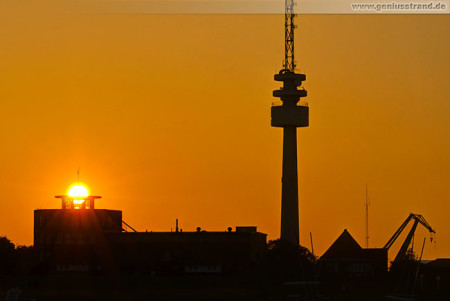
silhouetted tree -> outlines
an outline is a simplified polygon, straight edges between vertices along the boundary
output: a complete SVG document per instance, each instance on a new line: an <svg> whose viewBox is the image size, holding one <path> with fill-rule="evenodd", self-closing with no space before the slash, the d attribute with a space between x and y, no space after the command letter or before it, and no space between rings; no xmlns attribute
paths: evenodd
<svg viewBox="0 0 450 301"><path fill-rule="evenodd" d="M38 255L34 246L26 246L20 245L16 247L15 254L16 261L15 266L15 273L25 275L29 275L34 272L38 262Z"/></svg>
<svg viewBox="0 0 450 301"><path fill-rule="evenodd" d="M37 252L33 246L24 246L20 245L16 247L7 237L0 237L0 275L6 276L7 275L28 275L33 272L38 262Z"/></svg>
<svg viewBox="0 0 450 301"><path fill-rule="evenodd" d="M314 266L317 258L305 247L293 244L288 241L278 239L269 241L268 246L268 254L267 258L270 272L281 279L293 279L314 280Z"/></svg>
<svg viewBox="0 0 450 301"><path fill-rule="evenodd" d="M14 245L8 238L4 237L0 237L0 275L8 275L12 273L14 268L15 262L15 247Z"/></svg>

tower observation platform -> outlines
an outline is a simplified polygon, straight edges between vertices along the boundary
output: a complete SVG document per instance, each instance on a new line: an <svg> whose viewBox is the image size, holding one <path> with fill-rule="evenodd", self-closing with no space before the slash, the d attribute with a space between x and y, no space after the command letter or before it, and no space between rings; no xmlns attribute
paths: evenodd
<svg viewBox="0 0 450 301"><path fill-rule="evenodd" d="M305 74L298 74L285 69L280 71L281 72L273 77L277 81L281 81L285 84L281 89L273 91L273 96L281 99L283 103L282 105L273 105L271 111L271 125L274 127L307 127L309 124L309 107L305 105L298 105L300 98L307 96L307 91L303 89L298 90L297 87L301 85L306 78Z"/></svg>

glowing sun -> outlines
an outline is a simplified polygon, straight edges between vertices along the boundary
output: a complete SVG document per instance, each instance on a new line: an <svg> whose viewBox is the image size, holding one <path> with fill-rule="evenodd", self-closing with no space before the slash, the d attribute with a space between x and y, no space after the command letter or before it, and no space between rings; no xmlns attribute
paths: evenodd
<svg viewBox="0 0 450 301"><path fill-rule="evenodd" d="M76 185L75 185L70 188L68 193L69 197L85 197L89 196L89 192L88 190L85 186L78 184Z"/></svg>

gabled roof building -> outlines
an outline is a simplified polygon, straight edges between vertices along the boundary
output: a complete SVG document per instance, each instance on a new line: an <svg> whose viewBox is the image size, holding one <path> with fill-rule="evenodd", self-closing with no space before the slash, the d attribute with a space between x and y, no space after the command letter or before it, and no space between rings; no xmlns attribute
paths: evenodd
<svg viewBox="0 0 450 301"><path fill-rule="evenodd" d="M319 275L322 280L339 278L341 279L356 278L374 278L384 275L387 271L388 258L386 249L378 248L363 249L350 234L346 228L341 235L336 240L320 258L319 261Z"/></svg>

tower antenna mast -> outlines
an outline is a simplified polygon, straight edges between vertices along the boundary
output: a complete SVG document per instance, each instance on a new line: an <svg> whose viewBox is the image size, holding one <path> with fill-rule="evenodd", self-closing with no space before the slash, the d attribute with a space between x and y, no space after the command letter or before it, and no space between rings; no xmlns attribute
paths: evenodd
<svg viewBox="0 0 450 301"><path fill-rule="evenodd" d="M295 16L294 9L294 4L295 6L294 0L285 0L285 52L284 69L288 70L295 73L295 68L296 66L294 58L294 31L295 27L294 20Z"/></svg>

